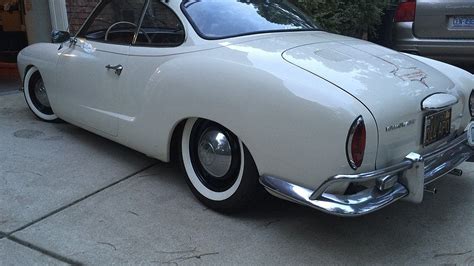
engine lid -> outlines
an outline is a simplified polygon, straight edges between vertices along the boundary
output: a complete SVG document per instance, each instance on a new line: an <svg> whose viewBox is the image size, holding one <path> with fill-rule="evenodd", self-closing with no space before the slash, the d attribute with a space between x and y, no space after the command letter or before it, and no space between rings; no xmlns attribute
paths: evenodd
<svg viewBox="0 0 474 266"><path fill-rule="evenodd" d="M305 45L290 49L283 53L284 59L291 63L304 69L332 83L356 97L369 107L371 111L376 113L385 111L390 107L415 112L421 111L421 103L427 96L437 93L449 93L454 87L454 83L439 71L406 55L387 49L371 43L360 41L347 41L343 42L329 42Z"/></svg>
<svg viewBox="0 0 474 266"><path fill-rule="evenodd" d="M438 70L408 56L368 42L357 40L344 40L304 45L290 49L283 53L283 58L287 61L328 81L360 100L371 112L377 122L379 134L379 151L377 157L377 163L378 167L403 159L409 152L427 152L431 147L424 147L421 143L421 137L423 133L423 121L427 111L422 109L422 104L429 96L438 94L449 95L457 99L462 99L461 91L457 89L452 81ZM458 103L451 106L454 120L463 112L463 103ZM453 132L459 129L461 121L453 120ZM430 99L426 104L443 105L439 103L434 103L434 99Z"/></svg>

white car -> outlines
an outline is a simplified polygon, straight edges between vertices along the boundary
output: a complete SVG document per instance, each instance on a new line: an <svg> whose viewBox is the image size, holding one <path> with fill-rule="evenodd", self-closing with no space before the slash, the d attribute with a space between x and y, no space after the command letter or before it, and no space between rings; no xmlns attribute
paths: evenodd
<svg viewBox="0 0 474 266"><path fill-rule="evenodd" d="M473 155L470 121L474 114L473 75L455 67L436 61L387 49L365 41L324 32L299 10L285 0L192 0L174 1L146 0L105 0L100 2L76 35L71 38L67 32L54 32L53 43L34 44L21 52L18 59L27 105L37 117L47 122L66 121L165 162L176 159L182 162L191 191L206 205L218 210L232 211L255 201L262 185L273 195L335 215L358 216L378 210L400 199L418 203L422 201L425 185L448 173L462 174L454 168Z"/></svg>

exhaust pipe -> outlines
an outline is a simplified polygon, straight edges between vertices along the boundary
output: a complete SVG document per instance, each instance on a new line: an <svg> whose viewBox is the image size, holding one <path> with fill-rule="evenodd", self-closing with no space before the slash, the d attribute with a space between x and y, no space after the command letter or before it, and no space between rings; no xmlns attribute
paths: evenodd
<svg viewBox="0 0 474 266"><path fill-rule="evenodd" d="M426 187L425 186L424 191L433 195L437 194L437 189L435 188L431 188L431 189Z"/></svg>
<svg viewBox="0 0 474 266"><path fill-rule="evenodd" d="M461 176L463 175L463 171L459 169L454 169L449 173L456 176Z"/></svg>

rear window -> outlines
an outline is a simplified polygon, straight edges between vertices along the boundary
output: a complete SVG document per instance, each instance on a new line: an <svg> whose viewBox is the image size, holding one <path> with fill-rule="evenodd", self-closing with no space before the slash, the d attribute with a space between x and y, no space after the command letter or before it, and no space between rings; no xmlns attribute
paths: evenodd
<svg viewBox="0 0 474 266"><path fill-rule="evenodd" d="M268 32L289 31L297 31L318 30L318 28L312 21L312 20L292 4L285 0L185 0L182 5L183 11L193 25L198 34L207 39L220 39L237 36Z"/></svg>

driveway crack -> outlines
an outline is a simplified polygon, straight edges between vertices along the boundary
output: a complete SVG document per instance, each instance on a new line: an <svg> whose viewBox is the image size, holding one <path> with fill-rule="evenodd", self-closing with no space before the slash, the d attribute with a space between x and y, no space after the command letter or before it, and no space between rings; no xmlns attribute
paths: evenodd
<svg viewBox="0 0 474 266"><path fill-rule="evenodd" d="M152 263L173 264L178 264L178 263L192 259L199 259L199 260L203 257L208 256L217 255L220 253L218 252L212 252L210 253L203 253L195 255L185 256L178 257L167 261L162 262L156 261L152 261Z"/></svg>
<svg viewBox="0 0 474 266"><path fill-rule="evenodd" d="M7 236L7 239L18 244L26 247L30 249L38 252L47 256L55 259L64 263L72 265L83 265L83 264L74 260L65 257L59 254L49 250L43 248L23 240L13 236Z"/></svg>
<svg viewBox="0 0 474 266"><path fill-rule="evenodd" d="M85 200L96 195L97 194L106 190L127 180L135 176L140 173L149 169L156 165L158 163L154 163L152 164L147 166L119 180L99 189L76 200L49 213L39 218L34 220L19 228L6 234L7 238L8 237L31 226L48 218L54 215Z"/></svg>
<svg viewBox="0 0 474 266"><path fill-rule="evenodd" d="M451 256L460 256L468 254L472 252L472 250L467 250L469 251L454 253L445 253L435 254L434 257L435 258Z"/></svg>
<svg viewBox="0 0 474 266"><path fill-rule="evenodd" d="M110 243L106 242L96 242L101 245L105 245L110 247L113 248L114 251L118 251L117 250L116 246Z"/></svg>
<svg viewBox="0 0 474 266"><path fill-rule="evenodd" d="M0 232L0 239L6 238L7 239L14 242L53 258L65 263L73 265L82 265L82 263L73 260L65 257L52 251L43 248L13 236L13 234L17 233L31 226L44 220L77 204L99 193L104 191L129 179L135 176L140 173L149 169L156 165L158 163L153 163L119 180L101 188L78 199L47 214L13 231L6 233ZM98 243L101 244L109 244L107 243ZM111 246L115 249L116 250L115 246Z"/></svg>

